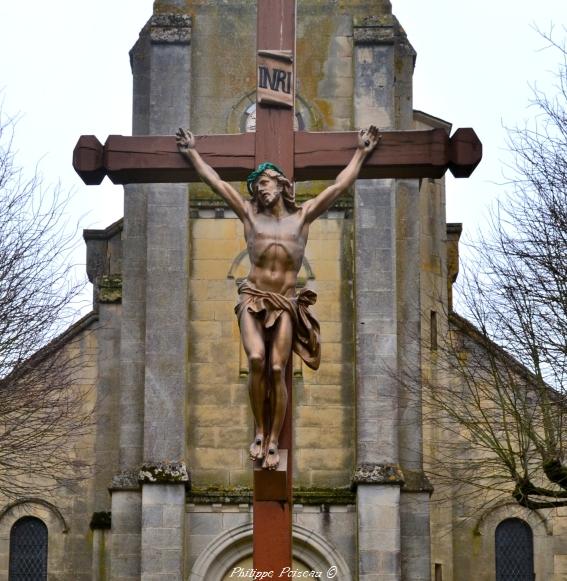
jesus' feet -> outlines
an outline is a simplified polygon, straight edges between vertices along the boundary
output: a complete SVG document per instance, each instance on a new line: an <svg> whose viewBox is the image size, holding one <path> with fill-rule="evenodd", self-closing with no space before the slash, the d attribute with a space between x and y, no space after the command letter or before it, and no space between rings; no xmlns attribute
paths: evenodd
<svg viewBox="0 0 567 581"><path fill-rule="evenodd" d="M261 468L272 470L278 469L280 459L277 444L270 442L267 447L265 457Z"/></svg>
<svg viewBox="0 0 567 581"><path fill-rule="evenodd" d="M249 451L250 459L254 461L255 460L264 458L263 447L263 436L257 435L250 446Z"/></svg>

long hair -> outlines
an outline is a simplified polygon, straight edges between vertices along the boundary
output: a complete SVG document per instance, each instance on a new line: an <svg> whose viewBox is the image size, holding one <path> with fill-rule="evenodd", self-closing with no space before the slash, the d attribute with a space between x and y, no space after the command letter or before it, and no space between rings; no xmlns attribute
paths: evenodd
<svg viewBox="0 0 567 581"><path fill-rule="evenodd" d="M282 189L281 192L282 198L285 206L288 211L293 213L300 210L295 201L295 193L293 185L283 174L271 169L267 169L260 174L261 175L266 175L271 178L275 179ZM259 211L261 204L258 199L257 182L260 176L252 183L251 202L256 212Z"/></svg>

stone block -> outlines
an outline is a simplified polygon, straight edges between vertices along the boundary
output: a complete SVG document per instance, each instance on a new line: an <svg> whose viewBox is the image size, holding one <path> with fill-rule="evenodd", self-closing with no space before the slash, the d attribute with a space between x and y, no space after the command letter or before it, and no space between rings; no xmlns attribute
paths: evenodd
<svg viewBox="0 0 567 581"><path fill-rule="evenodd" d="M338 57L347 58L352 58L353 52L353 44L351 35L346 36L336 36L333 42L336 53Z"/></svg>
<svg viewBox="0 0 567 581"><path fill-rule="evenodd" d="M184 507L180 509L180 505L175 504L173 505L165 505L163 508L163 527L168 528L182 528L184 520L185 514Z"/></svg>
<svg viewBox="0 0 567 581"><path fill-rule="evenodd" d="M295 431L295 441L296 449L298 450L302 448L309 448L316 445L320 445L321 438L323 437L324 431L319 427L297 427Z"/></svg>
<svg viewBox="0 0 567 581"><path fill-rule="evenodd" d="M341 385L345 377L352 377L352 369L350 365L341 363L327 363L321 366L314 374L313 381L318 384L325 385Z"/></svg>
<svg viewBox="0 0 567 581"><path fill-rule="evenodd" d="M190 381L193 388L191 395L191 405L206 405L225 406L231 402L231 396L230 387L223 382L213 383L198 383L196 380L196 375L192 373L190 375ZM215 363L209 363L206 365L215 365Z"/></svg>
<svg viewBox="0 0 567 581"><path fill-rule="evenodd" d="M142 554L150 547L157 549L171 549L182 546L182 530L177 526L176 528L156 528L144 529L142 536Z"/></svg>
<svg viewBox="0 0 567 581"><path fill-rule="evenodd" d="M192 410L192 414L194 418L198 418L198 423L200 427L232 427L236 424L241 425L245 425L244 420L246 416L245 408L239 409L229 408L228 406L221 408L215 405L197 405Z"/></svg>
<svg viewBox="0 0 567 581"><path fill-rule="evenodd" d="M192 470L192 482L196 486L200 486L204 487L213 486L217 487L219 486L229 487L229 471L224 469L214 468L216 469L206 469L194 467L194 461L191 462Z"/></svg>
<svg viewBox="0 0 567 581"><path fill-rule="evenodd" d="M323 411L320 407L314 406L305 406L298 409L298 413L296 415L296 425L299 427L316 427L328 429L337 428L341 426L344 419L344 414L342 408L327 408Z"/></svg>
<svg viewBox="0 0 567 581"><path fill-rule="evenodd" d="M191 235L193 239L216 240L237 240L241 234L241 229L238 228L237 220L226 219L222 220L216 220L199 219L191 221Z"/></svg>
<svg viewBox="0 0 567 581"><path fill-rule="evenodd" d="M313 309L313 311L320 322L325 321L341 321L341 304L335 301L318 301Z"/></svg>
<svg viewBox="0 0 567 581"><path fill-rule="evenodd" d="M183 484L147 484L143 486L142 499L143 510L150 506L176 506L180 507L184 506L185 494L185 488Z"/></svg>
<svg viewBox="0 0 567 581"><path fill-rule="evenodd" d="M213 539L215 535L193 534L189 531L190 536L189 539L189 550L191 555L199 555L207 546Z"/></svg>
<svg viewBox="0 0 567 581"><path fill-rule="evenodd" d="M205 300L207 297L207 292L209 281L198 279L190 278L189 283L189 295L192 300Z"/></svg>
<svg viewBox="0 0 567 581"><path fill-rule="evenodd" d="M193 300L190 305L190 319L193 321L207 321L214 320L214 305L209 301L205 301L201 300L195 301Z"/></svg>
<svg viewBox="0 0 567 581"><path fill-rule="evenodd" d="M205 388L211 385L219 385L225 387L231 382L231 378L238 377L238 361L234 359L225 365L219 365L218 362L214 363L192 363L190 368L192 383L203 386ZM228 391L226 399L229 398L230 393Z"/></svg>
<svg viewBox="0 0 567 581"><path fill-rule="evenodd" d="M145 528L151 527L151 528L164 526L163 519L163 511L161 506L145 506L142 515L142 527Z"/></svg>
<svg viewBox="0 0 567 581"><path fill-rule="evenodd" d="M253 486L252 469L252 464L249 460L246 466L242 469L234 470L230 470L228 475L230 487L241 487L250 488Z"/></svg>
<svg viewBox="0 0 567 581"><path fill-rule="evenodd" d="M307 470L310 468L316 468L320 470L335 470L349 467L352 463L352 451L342 448L313 448L309 449L300 449L297 454L298 466L299 470Z"/></svg>
<svg viewBox="0 0 567 581"><path fill-rule="evenodd" d="M189 513L188 518L188 531L191 536L198 535L218 535L223 529L223 517L222 513Z"/></svg>
<svg viewBox="0 0 567 581"><path fill-rule="evenodd" d="M222 513L223 525L223 529L228 530L252 522L252 513L247 510L246 512L238 513Z"/></svg>
<svg viewBox="0 0 567 581"><path fill-rule="evenodd" d="M191 333L194 339L214 341L220 340L222 333L222 326L221 322L215 321L191 321Z"/></svg>
<svg viewBox="0 0 567 581"><path fill-rule="evenodd" d="M328 280L340 280L341 273L340 268L340 263L335 260L318 260L313 266L313 268L316 278L323 281Z"/></svg>
<svg viewBox="0 0 567 581"><path fill-rule="evenodd" d="M345 487L350 485L352 474L352 464L345 469L321 470L316 466L312 466L309 471L310 485L314 487Z"/></svg>
<svg viewBox="0 0 567 581"><path fill-rule="evenodd" d="M211 426L206 427L198 426L192 426L191 429L189 439L191 446L196 447L204 447L211 446L213 447L218 445L218 428Z"/></svg>
<svg viewBox="0 0 567 581"><path fill-rule="evenodd" d="M242 455L242 451L229 448L220 449L206 448L195 448L193 451L194 464L195 468L204 469L214 469L220 466L227 470L232 469L240 469L244 467Z"/></svg>
<svg viewBox="0 0 567 581"><path fill-rule="evenodd" d="M234 280L224 277L223 280L208 280L206 287L206 300L215 300L230 301L234 307L237 301L237 289ZM204 297L200 293L199 297Z"/></svg>
<svg viewBox="0 0 567 581"><path fill-rule="evenodd" d="M224 301L217 300L219 301L213 301L212 303L214 311L214 319L218 321L227 321L232 322L235 318L234 308L235 302L234 300Z"/></svg>
<svg viewBox="0 0 567 581"><path fill-rule="evenodd" d="M344 405L348 406L353 404L353 396L350 390L345 390L345 386L339 384L337 385L317 385L310 389L310 394L309 403L312 405L332 405Z"/></svg>
<svg viewBox="0 0 567 581"><path fill-rule="evenodd" d="M235 449L247 448L252 440L252 424L246 424L238 425L231 427L225 427L220 430L219 438L219 442L222 447L230 449L237 448Z"/></svg>
<svg viewBox="0 0 567 581"><path fill-rule="evenodd" d="M140 578L141 568L140 555L131 555L120 553L112 553L121 556L118 558L113 558L112 561L111 568L112 578L138 579Z"/></svg>
<svg viewBox="0 0 567 581"><path fill-rule="evenodd" d="M217 280L226 278L230 267L230 262L223 260L192 260L191 277L195 279Z"/></svg>
<svg viewBox="0 0 567 581"><path fill-rule="evenodd" d="M153 547L150 543L146 546L143 546L142 555L142 574L145 579L148 574L159 574L164 570L162 558L164 551L158 548Z"/></svg>
<svg viewBox="0 0 567 581"><path fill-rule="evenodd" d="M217 321L221 326L221 339L231 339L236 341L240 341L240 334L236 317L231 317L231 320L225 321Z"/></svg>
<svg viewBox="0 0 567 581"><path fill-rule="evenodd" d="M333 342L340 342L343 338L344 335L346 339L347 338L352 335L347 334L347 330L344 327L343 323L335 322L329 322L325 321L321 323L321 336L323 339L323 349L326 341Z"/></svg>
<svg viewBox="0 0 567 581"><path fill-rule="evenodd" d="M207 243L199 244L195 249L194 255L195 259L218 259L232 262L236 255L245 248L245 244L244 240L218 239L211 239L206 242ZM210 225L214 229L218 220Z"/></svg>

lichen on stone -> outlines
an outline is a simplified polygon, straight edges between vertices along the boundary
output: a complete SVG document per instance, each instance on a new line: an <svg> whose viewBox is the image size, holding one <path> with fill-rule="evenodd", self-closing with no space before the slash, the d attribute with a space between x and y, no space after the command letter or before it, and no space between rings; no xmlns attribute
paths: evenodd
<svg viewBox="0 0 567 581"><path fill-rule="evenodd" d="M361 464L356 467L353 477L353 484L404 484L404 476L399 466L394 464Z"/></svg>
<svg viewBox="0 0 567 581"><path fill-rule="evenodd" d="M145 464L141 466L138 476L139 482L144 483L189 483L190 479L186 465L182 462L161 462L154 464Z"/></svg>
<svg viewBox="0 0 567 581"><path fill-rule="evenodd" d="M112 275L104 275L99 278L97 286L98 288L98 301L101 303L111 303L120 302L122 298L122 276L118 274Z"/></svg>

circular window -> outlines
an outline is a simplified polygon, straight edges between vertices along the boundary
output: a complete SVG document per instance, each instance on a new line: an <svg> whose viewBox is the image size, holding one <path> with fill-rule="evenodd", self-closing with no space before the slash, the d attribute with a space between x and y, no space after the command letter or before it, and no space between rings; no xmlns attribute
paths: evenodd
<svg viewBox="0 0 567 581"><path fill-rule="evenodd" d="M244 130L247 132L254 132L256 129L256 105L257 104L253 103L247 107L244 113ZM297 110L295 114L294 125L294 130L300 131L305 129L305 124L301 115Z"/></svg>

